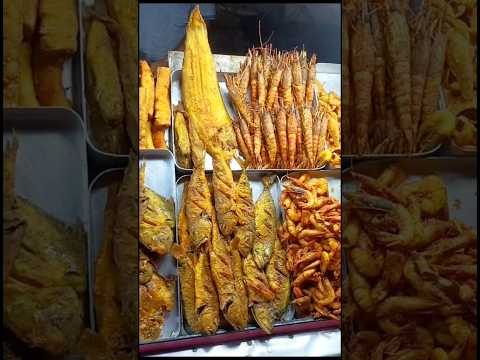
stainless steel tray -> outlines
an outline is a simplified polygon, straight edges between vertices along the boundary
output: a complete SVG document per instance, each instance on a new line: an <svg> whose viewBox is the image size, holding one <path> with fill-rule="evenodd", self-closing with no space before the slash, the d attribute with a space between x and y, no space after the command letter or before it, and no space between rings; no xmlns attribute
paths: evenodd
<svg viewBox="0 0 480 360"><path fill-rule="evenodd" d="M245 56L219 55L214 54L214 58L221 95L226 108L231 118L236 114L234 108L229 98L228 92L223 74L239 72L240 64L245 60ZM171 69L171 95L172 123L170 130L171 149L175 156L174 124L174 118L173 109L180 103L182 98L181 87L181 82L183 59L183 52L173 51L169 51L169 65ZM341 97L341 64L316 63L317 75L317 79L324 83L326 91L334 91ZM212 170L212 158L207 153L205 161L205 167L206 171ZM274 173L282 173L286 171L292 171L297 169L264 169ZM241 170L240 166L235 160L231 160L230 166L232 170ZM177 169L184 173L193 171L182 167L176 162L176 155L175 160ZM259 169L247 169L247 171L254 171ZM318 170L326 167L324 166L313 170Z"/></svg>
<svg viewBox="0 0 480 360"><path fill-rule="evenodd" d="M88 193L87 164L84 127L80 117L73 111L66 108L42 108L30 109L12 108L3 110L3 148L11 138L14 130L19 142L16 165L16 193L32 202L50 215L69 225L82 223L86 232L89 226L88 209Z"/></svg>
<svg viewBox="0 0 480 360"><path fill-rule="evenodd" d="M341 172L338 168L334 170L310 171L302 172L293 172L282 176L281 180L282 192L285 184L289 177L293 177L297 178L306 173L312 175L312 177L321 178L326 178L328 183L329 191L329 196L334 198L341 202L341 195L342 185ZM328 319L315 319L312 317L305 317L304 320L307 321L325 321ZM281 215L282 221L283 223L286 219L285 211L281 207Z"/></svg>
<svg viewBox="0 0 480 360"><path fill-rule="evenodd" d="M425 176L434 174L442 178L447 186L449 209L449 215L451 219L458 219L475 228L477 227L477 190L476 167L476 158L442 157L444 158L410 159L400 159L396 162L408 175L407 181L415 180ZM385 167L392 164L392 161L382 160L376 161L368 161L353 165L352 167L344 170L342 176L342 183L343 191L355 191L357 188L350 175L352 169L357 172L374 176L378 176Z"/></svg>
<svg viewBox="0 0 480 360"><path fill-rule="evenodd" d="M175 166L173 156L169 150L155 150L147 152L141 152L140 164L145 164L145 186L149 188L158 194L166 198L170 198L174 201L176 210L175 177ZM176 278L176 304L172 311L167 314L163 325L161 337L147 343L162 341L177 337L180 333L182 325L181 324L182 315L180 303L179 285L176 267L177 267L176 260L170 255L166 255L152 259L156 266L157 270L161 275Z"/></svg>

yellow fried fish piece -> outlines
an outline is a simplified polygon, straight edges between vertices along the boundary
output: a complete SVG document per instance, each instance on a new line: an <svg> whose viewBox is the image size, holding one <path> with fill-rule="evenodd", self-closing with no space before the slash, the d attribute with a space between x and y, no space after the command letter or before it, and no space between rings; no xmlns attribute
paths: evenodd
<svg viewBox="0 0 480 360"><path fill-rule="evenodd" d="M286 262L287 261L286 252L283 248L279 239L277 238L274 244L274 248L272 256L266 268L266 274L269 285L275 294L272 304L274 311L274 315L276 319L280 318L283 313L286 309L289 303L290 297L290 282L289 273L287 269Z"/></svg>
<svg viewBox="0 0 480 360"><path fill-rule="evenodd" d="M255 218L256 234L252 251L254 259L260 269L264 269L271 257L276 236L276 209L269 189L272 183L271 179L266 177L262 179L264 188L255 205Z"/></svg>
<svg viewBox="0 0 480 360"><path fill-rule="evenodd" d="M215 334L218 328L220 320L218 299L216 290L213 282L207 254L203 252L200 252L197 257L194 269L195 277L195 307L198 318L198 326L201 333L207 335L211 335Z"/></svg>
<svg viewBox="0 0 480 360"><path fill-rule="evenodd" d="M235 230L238 220L237 214L235 208L236 201L235 190L235 185L232 172L230 168L229 161L224 151L220 149L216 149L213 153L213 170L212 179L213 193L215 201L215 208L220 232L225 236L230 236Z"/></svg>
<svg viewBox="0 0 480 360"><path fill-rule="evenodd" d="M226 109L221 95L213 56L208 41L207 29L197 4L190 15L186 30L185 50L182 74L182 97L190 121L194 123L204 144L219 147L231 154L236 150L237 146L231 119Z"/></svg>
<svg viewBox="0 0 480 360"><path fill-rule="evenodd" d="M237 204L236 209L238 216L238 225L236 228L234 236L234 240L237 239L238 243L238 249L243 258L247 257L251 250L255 237L255 208L253 200L252 191L245 168L244 168L236 185Z"/></svg>

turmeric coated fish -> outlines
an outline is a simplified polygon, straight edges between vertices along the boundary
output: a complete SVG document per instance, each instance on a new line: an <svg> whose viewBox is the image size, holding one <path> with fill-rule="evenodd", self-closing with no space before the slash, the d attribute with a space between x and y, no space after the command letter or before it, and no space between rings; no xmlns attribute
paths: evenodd
<svg viewBox="0 0 480 360"><path fill-rule="evenodd" d="M237 330L243 330L247 326L249 314L248 307L248 295L244 280L242 266L242 260L239 251L233 248L231 250L232 267L234 276L236 296L228 309L226 316L231 325Z"/></svg>
<svg viewBox="0 0 480 360"><path fill-rule="evenodd" d="M201 333L207 335L213 335L217 331L220 320L219 311L219 306L216 289L212 280L212 275L210 269L208 258L206 253L200 252L197 256L196 262L194 267L195 281L195 309L198 320L198 327Z"/></svg>
<svg viewBox="0 0 480 360"><path fill-rule="evenodd" d="M278 237L275 241L273 254L266 268L266 274L269 285L276 295L272 301L275 318L279 319L286 309L289 303L290 295L290 282L289 273L286 266L286 253Z"/></svg>
<svg viewBox="0 0 480 360"><path fill-rule="evenodd" d="M245 168L244 168L236 186L236 190L237 204L236 209L238 217L238 225L235 231L234 239L238 239L238 250L244 259L250 253L255 237L255 209L252 195L252 191Z"/></svg>
<svg viewBox="0 0 480 360"><path fill-rule="evenodd" d="M244 281L246 285L247 289L248 297L250 306L256 303L258 303L272 300L274 298L274 294L270 288L268 281L264 272L259 269L253 258L252 254L249 254L243 261L243 267Z"/></svg>
<svg viewBox="0 0 480 360"><path fill-rule="evenodd" d="M269 190L272 183L272 180L267 177L263 178L264 189L255 205L255 218L256 234L253 246L253 256L256 263L260 269L264 269L271 257L276 236L276 211L272 197Z"/></svg>
<svg viewBox="0 0 480 360"><path fill-rule="evenodd" d="M234 232L238 219L235 209L236 200L235 191L235 185L232 172L229 165L229 161L224 152L220 149L213 151L213 173L212 178L213 192L215 203L215 208L220 232L225 236L229 236Z"/></svg>
<svg viewBox="0 0 480 360"><path fill-rule="evenodd" d="M190 135L192 155L192 159L194 163L194 167L187 192L186 207L186 213L188 221L188 229L195 249L206 242L210 243L211 239L212 225L212 215L214 211L212 204L211 196L204 170L204 157L205 153L201 141L198 137L195 126L190 121Z"/></svg>

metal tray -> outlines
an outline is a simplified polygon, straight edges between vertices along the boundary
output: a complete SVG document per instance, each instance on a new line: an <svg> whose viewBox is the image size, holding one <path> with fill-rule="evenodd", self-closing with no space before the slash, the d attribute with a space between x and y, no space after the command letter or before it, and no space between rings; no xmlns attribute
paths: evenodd
<svg viewBox="0 0 480 360"><path fill-rule="evenodd" d="M475 228L477 227L477 190L476 167L476 158L442 157L444 158L410 159L401 159L396 162L408 175L407 181L415 180L425 176L434 174L442 178L447 186L449 210L449 215L451 219L458 219ZM342 176L342 183L343 191L355 191L357 188L351 178L350 173L353 169L357 172L374 176L378 176L385 167L392 164L393 161L381 160L358 163L343 171Z"/></svg>
<svg viewBox="0 0 480 360"><path fill-rule="evenodd" d="M256 326L251 325L242 331L228 331L221 329L217 331L217 334L210 336L205 336L198 334L189 334L186 324L182 321L182 330L181 335L172 340L159 343L158 342L140 346L140 352L143 354L150 354L208 345L212 345L270 337L274 335L291 334L309 331L338 328L340 323L334 320L318 321L313 321L310 319L293 319L294 312L293 307L289 306L282 319L275 323L271 335L267 334ZM275 176L275 182L270 189L277 212L278 217L280 213L279 199L280 195L280 182L278 177L271 172L265 171L258 171L255 173L249 173L250 182L252 187L253 200L257 200L260 194L263 190L263 186L261 180L262 176ZM185 182L189 179L190 175L181 176L177 181L176 188L177 204L181 203L182 194ZM236 181L241 173L240 171L234 171L234 177ZM176 212L178 218L179 207L177 206Z"/></svg>
<svg viewBox="0 0 480 360"><path fill-rule="evenodd" d="M169 150L156 150L158 151L142 152L140 159L140 164L145 163L145 186L162 196L173 200L176 210L175 179L175 168L173 156ZM160 275L176 278L176 304L172 311L168 313L165 319L160 338L149 342L155 342L162 341L177 337L180 333L182 325L181 324L182 315L180 303L179 284L177 273L177 264L175 259L170 254L165 256L152 258L158 272Z"/></svg>
<svg viewBox="0 0 480 360"><path fill-rule="evenodd" d="M69 225L82 223L86 232L89 226L88 209L88 192L87 165L84 128L80 116L70 109L52 107L40 109L28 109L12 108L3 110L3 148L11 139L14 130L19 142L16 165L16 193L29 200L52 216Z"/></svg>
<svg viewBox="0 0 480 360"><path fill-rule="evenodd" d="M80 36L80 59L82 66L82 71L81 75L82 87L83 116L86 126L86 130L88 142L92 150L93 155L100 163L104 163L110 167L115 167L128 161L128 154L118 154L105 152L96 144L95 139L91 131L88 103L86 99L86 78L87 74L86 67L86 41L88 18L88 9L90 8L100 15L107 15L106 6L104 0L79 0L79 14Z"/></svg>
<svg viewBox="0 0 480 360"><path fill-rule="evenodd" d="M231 118L235 116L235 111L229 97L224 77L224 74L239 72L240 64L245 60L245 56L217 55L213 55L216 65L217 77L223 101L228 112ZM183 59L183 52L174 51L176 52L169 52L169 65L171 69L171 97L172 121L170 129L171 149L175 156L174 123L174 118L173 109L180 103L182 98L181 89L181 82ZM316 66L317 74L316 78L324 84L327 91L334 91L341 97L341 64L317 63ZM297 170L295 169L247 169L247 171L260 171L267 170L273 173L282 173L289 170ZM212 157L207 153L205 161L205 167L206 171L212 170ZM187 173L192 171L192 169L182 168L176 161L176 155L175 158L176 168L183 173ZM230 166L232 170L241 170L240 166L235 160L231 160ZM327 165L314 169L318 170L323 168ZM301 171L306 169L297 169Z"/></svg>

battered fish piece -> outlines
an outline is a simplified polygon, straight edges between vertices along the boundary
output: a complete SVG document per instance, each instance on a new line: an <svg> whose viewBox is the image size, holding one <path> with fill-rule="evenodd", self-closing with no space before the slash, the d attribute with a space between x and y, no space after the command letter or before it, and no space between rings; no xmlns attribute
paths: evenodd
<svg viewBox="0 0 480 360"><path fill-rule="evenodd" d="M237 201L236 209L238 216L238 225L235 231L234 240L237 239L238 245L238 249L243 258L247 257L251 250L255 237L255 208L253 200L252 191L245 168L244 168L236 186L235 193L236 191Z"/></svg>
<svg viewBox="0 0 480 360"><path fill-rule="evenodd" d="M269 189L272 183L272 180L266 177L262 179L264 187L264 189L257 201L255 205L255 218L256 234L252 251L254 259L260 269L264 269L271 257L275 240L277 236L276 227L276 209L271 195Z"/></svg>
<svg viewBox="0 0 480 360"><path fill-rule="evenodd" d="M30 44L23 42L21 45L19 60L19 87L19 106L32 107L38 107L39 103L36 96L33 80L33 77L31 63L32 50Z"/></svg>
<svg viewBox="0 0 480 360"><path fill-rule="evenodd" d="M11 0L3 2L3 52L3 97L4 107L13 107L18 105L19 97L19 65L18 60L20 56L21 46L23 34L23 26L21 9L16 2Z"/></svg>
<svg viewBox="0 0 480 360"><path fill-rule="evenodd" d="M39 20L39 24L38 33L39 37L38 41L40 51L44 54L57 57L69 57L77 52L78 19L77 12L77 2L74 0L41 0L39 4L38 14Z"/></svg>
<svg viewBox="0 0 480 360"><path fill-rule="evenodd" d="M218 328L220 320L218 299L216 290L213 282L208 259L207 254L200 252L197 256L194 269L195 277L195 307L198 318L198 326L201 333L207 335L211 335L215 334Z"/></svg>

